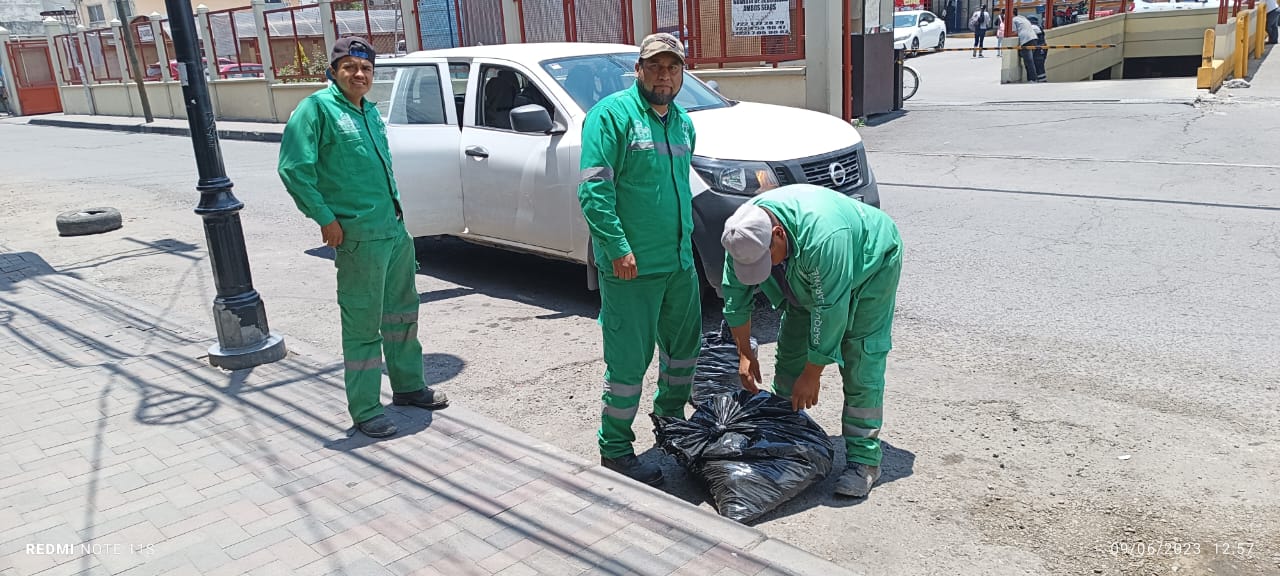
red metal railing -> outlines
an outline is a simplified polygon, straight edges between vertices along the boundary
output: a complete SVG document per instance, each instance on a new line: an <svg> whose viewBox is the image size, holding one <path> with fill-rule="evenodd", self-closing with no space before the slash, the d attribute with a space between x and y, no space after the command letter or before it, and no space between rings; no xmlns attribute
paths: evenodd
<svg viewBox="0 0 1280 576"><path fill-rule="evenodd" d="M12 64L17 84L16 88L38 88L57 87L57 82L54 76L54 68L48 50L48 46L46 40L16 40L8 43L8 52L9 60Z"/></svg>
<svg viewBox="0 0 1280 576"><path fill-rule="evenodd" d="M804 0L761 0L734 3L724 0L651 0L653 30L674 34L685 43L690 67L709 64L722 65L730 63L757 63L777 65L782 62L804 59Z"/></svg>
<svg viewBox="0 0 1280 576"><path fill-rule="evenodd" d="M68 85L79 85L84 83L80 72L82 61L79 38L75 34L55 35L54 40L58 53L59 62L63 72L63 77Z"/></svg>
<svg viewBox="0 0 1280 576"><path fill-rule="evenodd" d="M134 36L134 48L138 55L139 64L142 68L143 81L159 81L167 77L174 78L173 67L168 63L159 62L159 54L158 45L150 22L143 18L136 21L130 26L131 32ZM164 37L166 53L171 61L176 59L176 52L172 43L168 37ZM161 21L162 31L164 30L164 21ZM170 69L168 73L164 72L166 68Z"/></svg>
<svg viewBox="0 0 1280 576"><path fill-rule="evenodd" d="M122 42L117 42L110 30L97 29L85 32L86 48L89 54L89 62L87 67L92 77L95 82L121 82L122 76L116 51ZM111 43L104 41L104 34L113 39Z"/></svg>
<svg viewBox="0 0 1280 576"><path fill-rule="evenodd" d="M390 54L407 51L403 17L398 0L359 0L355 1L336 1L330 4L337 38L354 35L363 37L371 43L374 50L379 54Z"/></svg>
<svg viewBox="0 0 1280 576"><path fill-rule="evenodd" d="M324 77L324 71L327 67L327 53L320 21L320 10L318 5L305 5L264 11L269 48L271 52L273 72L276 78L286 81L321 81Z"/></svg>
<svg viewBox="0 0 1280 576"><path fill-rule="evenodd" d="M521 42L601 42L635 44L632 0L521 0L517 5L521 31Z"/></svg>
<svg viewBox="0 0 1280 576"><path fill-rule="evenodd" d="M212 42L214 55L219 59L226 58L237 64L244 63L261 64L261 50L256 33L256 25L252 7L242 7L209 12L209 36ZM221 70L220 64L217 69Z"/></svg>

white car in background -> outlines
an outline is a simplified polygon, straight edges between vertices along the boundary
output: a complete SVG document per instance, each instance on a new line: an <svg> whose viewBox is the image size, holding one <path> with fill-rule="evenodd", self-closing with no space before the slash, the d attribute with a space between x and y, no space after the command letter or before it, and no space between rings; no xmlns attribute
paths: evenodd
<svg viewBox="0 0 1280 576"><path fill-rule="evenodd" d="M594 255L577 195L583 119L588 109L603 97L633 85L638 50L636 46L574 42L495 45L417 52L378 64L371 96L384 116L407 228L415 237L439 235L588 265L587 286L595 289ZM738 206L762 190L793 183L809 183L831 188L875 207L880 204L877 182L858 130L837 117L804 109L730 100L686 71L677 103L687 110L698 134L691 171L694 255L707 288L719 291L724 259L720 238L724 222Z"/></svg>
<svg viewBox="0 0 1280 576"><path fill-rule="evenodd" d="M912 50L929 49L943 49L946 37L946 27L944 22L930 11L920 10L904 11L894 13L894 49L908 49Z"/></svg>

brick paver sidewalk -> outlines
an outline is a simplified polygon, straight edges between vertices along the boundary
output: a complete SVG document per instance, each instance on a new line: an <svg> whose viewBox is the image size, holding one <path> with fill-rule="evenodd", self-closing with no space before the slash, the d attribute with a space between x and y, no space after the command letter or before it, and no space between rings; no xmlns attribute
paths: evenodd
<svg viewBox="0 0 1280 576"><path fill-rule="evenodd" d="M848 574L832 564L656 490L638 485L457 405L436 413L388 406L402 433L382 442L347 433L340 361L290 345L293 352L285 361L231 374L211 367L202 359L213 339L196 322L110 294L50 269L36 254L0 251L0 575L140 574L428 574L432 575L711 574Z"/></svg>

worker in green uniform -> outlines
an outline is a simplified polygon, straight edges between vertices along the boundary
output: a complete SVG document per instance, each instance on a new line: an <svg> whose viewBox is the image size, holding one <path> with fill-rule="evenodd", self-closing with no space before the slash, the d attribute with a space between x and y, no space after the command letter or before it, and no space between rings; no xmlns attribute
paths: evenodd
<svg viewBox="0 0 1280 576"><path fill-rule="evenodd" d="M902 243L895 223L884 212L832 190L808 184L795 184L763 192L745 203L726 222L721 241L727 252L723 278L724 314L734 336L740 356L740 374L744 388L755 393L761 380L759 361L750 345L750 321L756 289L760 288L774 306L784 308L777 344L773 393L790 399L796 411L816 405L824 366L836 363L843 381L844 405L842 421L847 463L835 486L836 494L864 498L879 478L882 452L878 437L882 424L884 377L901 263Z"/></svg>
<svg viewBox="0 0 1280 576"><path fill-rule="evenodd" d="M364 38L348 37L335 42L327 72L332 85L308 96L295 109L284 130L278 160L278 174L301 212L320 226L323 242L336 250L337 298L340 307L345 385L349 412L359 430L371 437L386 437L398 432L380 401L383 352L396 405L410 405L428 409L444 408L448 403L446 394L425 387L421 345L417 335L419 298L414 279L417 268L413 241L405 228L384 125L375 104L364 98L373 84L376 53Z"/></svg>
<svg viewBox="0 0 1280 576"><path fill-rule="evenodd" d="M691 235L693 227L689 174L696 136L688 115L674 101L682 86L685 56L682 44L670 34L649 35L641 42L634 86L604 98L591 108L584 122L579 199L591 236L599 274L604 358L606 365L599 443L602 466L653 486L664 480L659 466L640 462L634 453L632 425L641 401L643 379L657 344L659 351L659 371L653 409L657 415L684 418L701 341L701 308L699 282L693 261Z"/></svg>

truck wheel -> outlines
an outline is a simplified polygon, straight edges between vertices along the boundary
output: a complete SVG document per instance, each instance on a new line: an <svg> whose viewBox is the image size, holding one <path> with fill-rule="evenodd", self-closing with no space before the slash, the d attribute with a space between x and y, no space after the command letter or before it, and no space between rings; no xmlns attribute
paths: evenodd
<svg viewBox="0 0 1280 576"><path fill-rule="evenodd" d="M102 233L122 228L122 218L120 212L113 208L101 207L65 212L56 217L56 223L60 236L76 236Z"/></svg>

